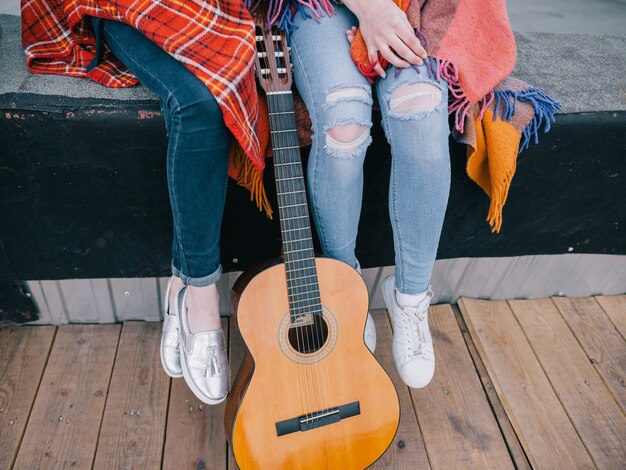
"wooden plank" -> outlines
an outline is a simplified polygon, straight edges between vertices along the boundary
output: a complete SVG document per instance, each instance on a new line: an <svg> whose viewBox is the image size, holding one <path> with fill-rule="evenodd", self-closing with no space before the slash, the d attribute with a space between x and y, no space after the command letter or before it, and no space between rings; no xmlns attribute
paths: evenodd
<svg viewBox="0 0 626 470"><path fill-rule="evenodd" d="M186 384L185 379L172 379L163 461L163 470L184 468L203 469L220 469L226 466L226 441L224 429L224 403L213 406L205 404L198 400ZM222 326L228 339L228 319L222 318Z"/></svg>
<svg viewBox="0 0 626 470"><path fill-rule="evenodd" d="M616 328L626 340L626 295L617 295L615 296L596 296L595 299L601 306Z"/></svg>
<svg viewBox="0 0 626 470"><path fill-rule="evenodd" d="M436 371L432 381L427 387L420 389L411 389L418 420L423 434L428 456L433 468L452 468L513 469L514 466L499 428L488 402L466 346L461 332L450 305L438 305L430 308L430 322L436 356Z"/></svg>
<svg viewBox="0 0 626 470"><path fill-rule="evenodd" d="M162 369L159 353L161 329L161 322L125 322L122 330L117 355L114 366L94 464L94 469L125 468L156 468L160 466L164 438L169 390L169 378Z"/></svg>
<svg viewBox="0 0 626 470"><path fill-rule="evenodd" d="M588 356L598 371L620 406L622 411L626 413L626 343L595 299L590 297L578 298L552 297L552 299Z"/></svg>
<svg viewBox="0 0 626 470"><path fill-rule="evenodd" d="M231 369L231 387L235 378L243 359L245 351L245 344L238 328L236 321L233 321L233 317L231 315L229 323L229 361ZM232 450L229 445L227 447L227 468L230 470L238 470L239 468L236 463Z"/></svg>
<svg viewBox="0 0 626 470"><path fill-rule="evenodd" d="M13 465L37 392L55 334L56 328L51 326L27 327L23 327L0 330L0 469L9 468Z"/></svg>
<svg viewBox="0 0 626 470"><path fill-rule="evenodd" d="M399 427L392 443L385 453L371 468L376 469L429 469L430 465L424 444L424 439L417 420L411 396L407 387L399 376L393 362L391 351L392 330L385 310L371 311L375 322L377 335L377 346L375 355L392 380L397 391L401 410Z"/></svg>
<svg viewBox="0 0 626 470"><path fill-rule="evenodd" d="M509 419L490 378L486 368L480 356L463 318L460 310L457 305L453 305L452 308L464 338L467 347L482 384L484 392L488 400L506 444L510 455L517 470L531 470L532 468L524 451L517 435Z"/></svg>
<svg viewBox="0 0 626 470"><path fill-rule="evenodd" d="M63 325L58 328L48 361L16 460L15 469L53 468L90 468L92 464L114 359L120 331L120 325Z"/></svg>
<svg viewBox="0 0 626 470"><path fill-rule="evenodd" d="M590 363L585 353L550 299L518 300L508 302L523 330L566 411L598 468L618 468L621 463L626 463L626 447L623 442L626 437L626 419L595 369Z"/></svg>
<svg viewBox="0 0 626 470"><path fill-rule="evenodd" d="M595 468L577 433L557 397L506 301L486 301L463 298L458 302L464 318L478 350L513 426L517 433L533 468Z"/></svg>

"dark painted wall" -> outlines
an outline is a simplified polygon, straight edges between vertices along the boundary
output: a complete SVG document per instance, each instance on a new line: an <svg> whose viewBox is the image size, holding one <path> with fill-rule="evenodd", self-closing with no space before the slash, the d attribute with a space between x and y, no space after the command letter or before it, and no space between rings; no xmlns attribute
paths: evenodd
<svg viewBox="0 0 626 470"><path fill-rule="evenodd" d="M0 109L0 238L4 246L4 269L15 279L44 279L165 276L169 273L172 221L167 193L165 170L166 138L163 121L155 102L110 102L94 105L94 101L19 95L13 101L18 109ZM453 183L438 258L444 258L565 253L569 251L589 253L626 254L626 113L599 113L559 115L550 133L522 154L504 212L504 222L501 234L492 234L485 220L489 202L478 186L469 180L464 171L464 147L452 142ZM369 149L365 167L366 183L357 254L364 267L394 264L387 200L390 154L379 123L373 129L375 144ZM223 227L222 256L225 270L239 270L280 253L280 235L277 220L269 220L249 202L248 192L231 184ZM266 186L274 197L271 167L266 173Z"/></svg>

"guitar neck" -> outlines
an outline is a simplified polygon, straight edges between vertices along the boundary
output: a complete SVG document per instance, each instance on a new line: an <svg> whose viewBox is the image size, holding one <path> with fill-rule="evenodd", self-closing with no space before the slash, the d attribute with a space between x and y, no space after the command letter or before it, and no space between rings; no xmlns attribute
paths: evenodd
<svg viewBox="0 0 626 470"><path fill-rule="evenodd" d="M297 133L297 126L292 92L288 91L267 93L268 106L278 204L291 314L294 321L312 313L321 314L321 307L315 259L303 171Z"/></svg>

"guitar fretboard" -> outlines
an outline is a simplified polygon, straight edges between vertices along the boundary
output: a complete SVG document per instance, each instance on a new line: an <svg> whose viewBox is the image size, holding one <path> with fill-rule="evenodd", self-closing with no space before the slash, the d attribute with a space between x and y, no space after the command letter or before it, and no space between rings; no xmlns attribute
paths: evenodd
<svg viewBox="0 0 626 470"><path fill-rule="evenodd" d="M297 129L292 92L267 93L275 176L288 289L292 322L309 313L321 315L321 305L306 193L297 134Z"/></svg>

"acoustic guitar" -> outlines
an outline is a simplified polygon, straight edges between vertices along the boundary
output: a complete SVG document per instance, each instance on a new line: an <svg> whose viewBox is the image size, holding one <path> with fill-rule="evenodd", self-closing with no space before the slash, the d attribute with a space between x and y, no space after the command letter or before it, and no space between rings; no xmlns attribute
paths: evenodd
<svg viewBox="0 0 626 470"><path fill-rule="evenodd" d="M283 251L283 257L254 272L246 272L236 281L231 298L232 313L247 347L246 353L226 403L225 429L237 463L241 469L363 469L375 462L386 450L394 438L399 423L399 402L393 383L363 342L364 330L368 308L368 292L363 280L356 270L344 263L330 258L315 257L291 89L291 65L284 33L265 27L265 12L258 8L255 15L257 48L256 67L257 78L267 96Z"/></svg>

